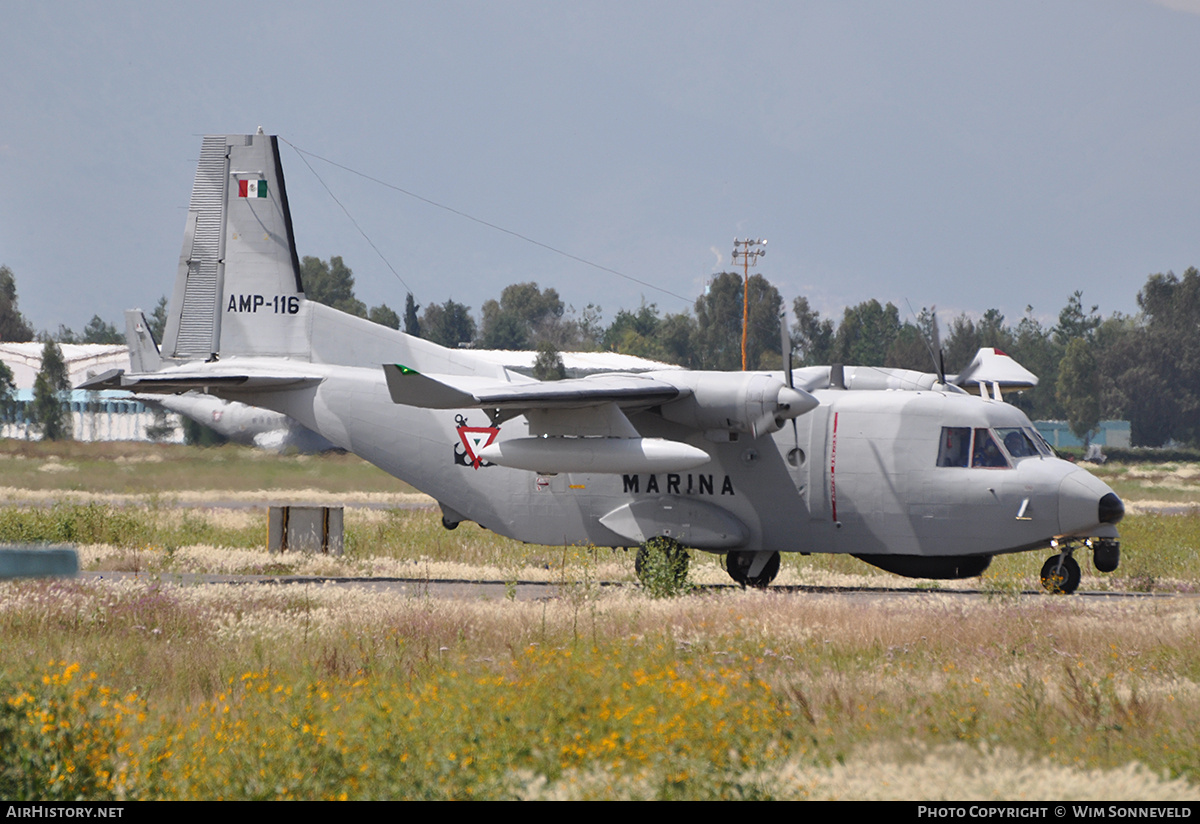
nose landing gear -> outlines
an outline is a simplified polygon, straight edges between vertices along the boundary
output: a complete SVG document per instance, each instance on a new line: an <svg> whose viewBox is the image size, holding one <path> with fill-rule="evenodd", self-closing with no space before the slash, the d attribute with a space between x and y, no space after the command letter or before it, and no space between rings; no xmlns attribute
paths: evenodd
<svg viewBox="0 0 1200 824"><path fill-rule="evenodd" d="M1074 560L1068 547L1063 552L1048 559L1041 570L1041 581L1043 588L1052 594L1070 594L1076 592L1081 580L1081 570L1079 564Z"/></svg>

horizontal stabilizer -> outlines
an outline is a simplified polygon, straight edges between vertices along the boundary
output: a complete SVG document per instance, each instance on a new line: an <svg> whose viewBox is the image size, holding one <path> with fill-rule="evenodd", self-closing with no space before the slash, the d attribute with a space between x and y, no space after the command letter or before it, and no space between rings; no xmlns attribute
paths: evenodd
<svg viewBox="0 0 1200 824"><path fill-rule="evenodd" d="M160 372L127 374L123 369L113 369L89 379L75 388L85 390L126 390L136 392L161 393L174 393L218 387L225 392L257 392L284 389L292 389L320 382L321 377L312 375L256 374L246 372L191 370L165 370Z"/></svg>
<svg viewBox="0 0 1200 824"><path fill-rule="evenodd" d="M671 401L681 396L681 389L667 382L652 378L625 374L606 374L577 379L549 382L508 383L489 378L471 376L425 375L399 364L386 364L384 369L390 394L395 403L411 406L439 409L477 408L496 409L569 409L611 403L621 406L649 406Z"/></svg>

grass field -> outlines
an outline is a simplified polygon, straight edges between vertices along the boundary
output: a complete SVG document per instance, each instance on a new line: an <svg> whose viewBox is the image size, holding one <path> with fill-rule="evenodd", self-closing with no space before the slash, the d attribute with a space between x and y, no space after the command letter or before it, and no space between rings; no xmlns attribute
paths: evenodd
<svg viewBox="0 0 1200 824"><path fill-rule="evenodd" d="M847 558L788 558L778 583L863 587L851 595L707 588L677 599L651 599L635 586L600 586L600 580L633 581L626 553L522 546L467 525L446 533L432 510L349 509L345 559L268 555L261 509L215 509L204 502L276 490L401 497L413 492L352 456L280 457L239 448L2 444L0 458L7 498L29 505L0 507L0 540L72 541L89 569L137 571L138 577L18 581L0 585L0 798L655 798L1200 799L1200 599L1200 510L1162 516L1135 504L1163 500L1174 506L1200 503L1200 475L1187 465L1101 470L1127 502L1121 570L1082 583L1111 596L1058 598L1033 594L1041 554L998 558L981 581L914 583L930 592L901 599L878 594L882 587L915 585ZM320 584L172 586L169 573L189 570L353 576L465 576L558 581L563 595L546 601L453 601ZM728 582L714 561L700 558L692 578L702 583Z"/></svg>

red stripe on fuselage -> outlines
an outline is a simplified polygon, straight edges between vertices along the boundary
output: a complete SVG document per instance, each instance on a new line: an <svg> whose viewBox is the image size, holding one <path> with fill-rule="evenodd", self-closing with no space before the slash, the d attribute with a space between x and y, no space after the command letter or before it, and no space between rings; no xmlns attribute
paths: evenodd
<svg viewBox="0 0 1200 824"><path fill-rule="evenodd" d="M830 479L830 495L833 521L837 522L835 473L838 415L835 411L833 427L831 454Z"/></svg>

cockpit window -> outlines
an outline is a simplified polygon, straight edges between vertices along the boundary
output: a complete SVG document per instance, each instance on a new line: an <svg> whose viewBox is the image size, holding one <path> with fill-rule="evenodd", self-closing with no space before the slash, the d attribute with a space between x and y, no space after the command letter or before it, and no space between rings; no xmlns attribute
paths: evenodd
<svg viewBox="0 0 1200 824"><path fill-rule="evenodd" d="M1034 457L1040 454L1035 444L1024 430L1020 428L998 428L996 431L1009 455L1016 460L1027 457Z"/></svg>
<svg viewBox="0 0 1200 824"><path fill-rule="evenodd" d="M942 427L937 467L967 467L970 450L971 431L969 427Z"/></svg>
<svg viewBox="0 0 1200 824"><path fill-rule="evenodd" d="M1005 468L1009 465L997 445L989 430L985 428L975 428L974 444L972 456L972 467L993 468Z"/></svg>
<svg viewBox="0 0 1200 824"><path fill-rule="evenodd" d="M1041 434L1034 428L1026 428L1025 430L1035 444L1040 454L1045 457L1052 457L1057 454Z"/></svg>

